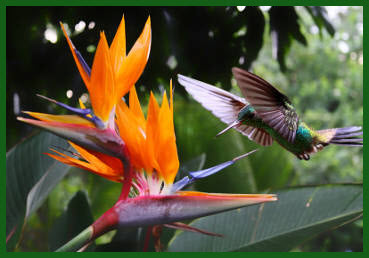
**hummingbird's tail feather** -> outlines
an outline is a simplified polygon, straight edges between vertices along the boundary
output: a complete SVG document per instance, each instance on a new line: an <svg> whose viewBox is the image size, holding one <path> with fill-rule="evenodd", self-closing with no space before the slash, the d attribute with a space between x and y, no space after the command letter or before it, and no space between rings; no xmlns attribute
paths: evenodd
<svg viewBox="0 0 369 258"><path fill-rule="evenodd" d="M240 122L239 120L236 120L233 122L220 132L215 136L217 137L225 133L225 132L238 125Z"/></svg>
<svg viewBox="0 0 369 258"><path fill-rule="evenodd" d="M357 136L362 136L363 134L362 127L356 126L351 126L353 127L337 128L322 130L316 131L325 138L327 144L332 144L350 146L363 146L363 138Z"/></svg>

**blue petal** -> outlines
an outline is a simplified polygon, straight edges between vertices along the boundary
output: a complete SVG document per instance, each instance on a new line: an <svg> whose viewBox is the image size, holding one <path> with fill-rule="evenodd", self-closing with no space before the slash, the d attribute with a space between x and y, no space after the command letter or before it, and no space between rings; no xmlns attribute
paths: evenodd
<svg viewBox="0 0 369 258"><path fill-rule="evenodd" d="M191 178L187 176L178 181L174 183L171 189L172 194L173 193L180 190L184 187L192 183L196 180L202 178L212 175L234 163L236 163L233 161L228 161L226 162L207 169L193 172L189 172L189 173L192 178Z"/></svg>
<svg viewBox="0 0 369 258"><path fill-rule="evenodd" d="M207 169L201 170L199 171L189 172L190 177L187 176L185 177L173 184L171 192L173 193L180 190L184 187L194 182L195 180L209 176L214 174L233 164L237 161L243 158L248 156L253 153L257 151L257 149L254 150L249 152L233 159L231 160L212 167Z"/></svg>
<svg viewBox="0 0 369 258"><path fill-rule="evenodd" d="M193 178L198 179L206 177L216 173L225 168L235 163L233 160L232 160L220 164L210 168L198 171L193 172L189 172L189 173Z"/></svg>
<svg viewBox="0 0 369 258"><path fill-rule="evenodd" d="M84 59L79 51L75 48L74 49L75 53L80 62L80 63L87 74L90 76L91 72L91 69L90 68Z"/></svg>
<svg viewBox="0 0 369 258"><path fill-rule="evenodd" d="M184 187L190 184L195 181L195 178L190 178L187 176L185 177L180 180L176 182L172 185L171 192L174 193L180 190Z"/></svg>
<svg viewBox="0 0 369 258"><path fill-rule="evenodd" d="M189 184L190 180L191 179L187 176L185 177L180 180L176 182L172 185L171 192L173 193L180 190L181 189L188 184Z"/></svg>
<svg viewBox="0 0 369 258"><path fill-rule="evenodd" d="M51 102L68 110L80 116L89 121L93 122L96 126L98 128L104 128L105 125L104 124L99 118L94 115L91 109L85 109L75 108L47 97L39 94L36 95ZM88 117L89 114L92 117Z"/></svg>
<svg viewBox="0 0 369 258"><path fill-rule="evenodd" d="M247 153L237 157L231 160L220 164L210 168L203 170L193 172L189 172L189 173L194 179L198 179L206 177L216 173L225 168L233 164L237 161L244 158L257 151L257 149L254 150Z"/></svg>

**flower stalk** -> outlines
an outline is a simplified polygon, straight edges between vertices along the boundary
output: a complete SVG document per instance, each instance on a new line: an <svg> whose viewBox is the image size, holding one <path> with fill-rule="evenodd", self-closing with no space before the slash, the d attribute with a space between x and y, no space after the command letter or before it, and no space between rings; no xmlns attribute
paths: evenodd
<svg viewBox="0 0 369 258"><path fill-rule="evenodd" d="M88 243L92 240L93 233L93 229L92 225L91 225L81 232L76 236L64 245L55 251L58 252L73 252L77 251L82 247Z"/></svg>

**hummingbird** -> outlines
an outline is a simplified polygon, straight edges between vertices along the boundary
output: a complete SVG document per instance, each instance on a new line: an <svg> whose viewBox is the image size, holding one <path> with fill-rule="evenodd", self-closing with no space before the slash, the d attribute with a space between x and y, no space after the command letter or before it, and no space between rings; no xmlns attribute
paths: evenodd
<svg viewBox="0 0 369 258"><path fill-rule="evenodd" d="M234 67L232 72L244 98L237 96L219 88L203 82L178 74L178 81L194 99L198 101L205 108L210 111L224 123L229 125L216 135L218 136L233 128L249 138L251 140L263 146L271 146L274 140L287 150L292 153L301 160L309 160L311 154L321 151L322 149L331 144L351 146L363 146L363 138L358 136L363 136L362 127L358 126L353 126L341 128L335 128L320 130L315 130L310 127L300 119L294 107L288 97L282 93L265 80L254 74L240 68Z"/></svg>

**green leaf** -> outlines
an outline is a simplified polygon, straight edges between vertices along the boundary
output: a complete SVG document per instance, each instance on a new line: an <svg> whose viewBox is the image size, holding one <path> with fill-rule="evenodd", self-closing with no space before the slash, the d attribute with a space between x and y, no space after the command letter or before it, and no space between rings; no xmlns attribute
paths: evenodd
<svg viewBox="0 0 369 258"><path fill-rule="evenodd" d="M115 233L115 234L110 243L97 245L94 251L97 252L140 252L144 251L145 242L147 235L147 229L150 233L149 244L146 251L152 252L156 251L155 250L153 242L153 237L151 233L151 228L145 227L134 227L130 228L118 228Z"/></svg>
<svg viewBox="0 0 369 258"><path fill-rule="evenodd" d="M117 229L113 238L110 243L104 244L96 245L95 252L144 252L142 251L151 252L155 252L155 246L156 238L152 234L152 227L135 227L131 228L119 228ZM165 250L166 247L171 238L173 237L174 231L173 229L162 226L160 230L161 230L160 237L161 250ZM145 251L145 241L148 241L147 245L147 249Z"/></svg>
<svg viewBox="0 0 369 258"><path fill-rule="evenodd" d="M69 202L66 210L55 222L50 232L49 237L49 242L50 250L53 251L60 247L78 234L83 230L93 223L93 218L86 194L82 191L78 191ZM94 248L94 245L90 245L86 250L91 252Z"/></svg>
<svg viewBox="0 0 369 258"><path fill-rule="evenodd" d="M252 63L257 57L261 49L263 44L263 40L265 25L265 20L263 12L257 7L251 6L247 6L244 13L245 17L245 21L247 29L246 33L244 37L244 43L246 50L245 61L244 68L249 69Z"/></svg>
<svg viewBox="0 0 369 258"><path fill-rule="evenodd" d="M68 145L66 141L49 133L42 132L28 138L24 141L12 148L6 155L7 164L6 183L6 234L7 236L15 230L19 230L24 221L40 206L53 188L66 174L70 167L49 157L43 153L48 152L50 147L55 146L67 149ZM10 241L14 244L18 234ZM8 245L7 248L12 250L12 246Z"/></svg>
<svg viewBox="0 0 369 258"><path fill-rule="evenodd" d="M270 27L273 44L273 54L277 59L279 63L281 71L283 72L287 69L285 61L285 56L288 52L291 46L293 38L303 45L307 46L307 41L305 37L301 32L299 22L299 17L296 12L294 7L271 7L269 11L270 21Z"/></svg>
<svg viewBox="0 0 369 258"><path fill-rule="evenodd" d="M321 6L305 6L306 9L309 13L313 19L315 23L318 27L320 32L320 35L322 35L322 31L323 27L325 28L330 35L331 36L333 37L335 32L335 30L333 26L329 21L327 16L327 12L325 8Z"/></svg>
<svg viewBox="0 0 369 258"><path fill-rule="evenodd" d="M181 232L174 237L169 246L168 251L289 251L302 242L322 232L333 229L346 223L353 221L362 216L363 212L363 190L362 185L326 185L322 186L293 188L277 192L278 201L249 207L202 218L194 221L190 226L224 235L223 239L186 232Z"/></svg>

